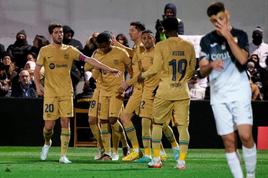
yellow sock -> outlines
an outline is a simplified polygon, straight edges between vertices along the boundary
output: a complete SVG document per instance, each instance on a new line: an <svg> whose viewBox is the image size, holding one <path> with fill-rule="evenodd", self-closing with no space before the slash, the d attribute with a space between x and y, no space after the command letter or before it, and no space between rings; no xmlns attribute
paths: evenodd
<svg viewBox="0 0 268 178"><path fill-rule="evenodd" d="M185 160L186 158L187 153L181 152L180 153L179 160Z"/></svg>
<svg viewBox="0 0 268 178"><path fill-rule="evenodd" d="M144 152L145 156L149 156L147 157L151 156L151 148L144 148Z"/></svg>
<svg viewBox="0 0 268 178"><path fill-rule="evenodd" d="M92 133L97 141L97 143L99 147L103 147L102 141L100 133L100 128L98 124L91 124L93 125L89 125Z"/></svg>
<svg viewBox="0 0 268 178"><path fill-rule="evenodd" d="M132 123L131 121L129 124L125 126L125 130L129 140L132 145L133 149L139 149L139 143L137 137L135 128Z"/></svg>
<svg viewBox="0 0 268 178"><path fill-rule="evenodd" d="M152 137L152 145L154 157L160 157L160 146L162 135L162 125L159 125L153 124Z"/></svg>
<svg viewBox="0 0 268 178"><path fill-rule="evenodd" d="M112 141L113 151L114 153L118 153L118 150L120 138L118 136L115 132L116 132L115 129L112 128Z"/></svg>
<svg viewBox="0 0 268 178"><path fill-rule="evenodd" d="M160 149L156 148L154 148L153 151L153 157L160 157Z"/></svg>
<svg viewBox="0 0 268 178"><path fill-rule="evenodd" d="M171 144L172 148L178 147L178 145L177 140L176 142L172 142Z"/></svg>
<svg viewBox="0 0 268 178"><path fill-rule="evenodd" d="M122 144L123 149L124 147L128 147L128 144L126 135L124 129L122 125L119 121L119 119L117 122L119 127L120 135L120 140Z"/></svg>
<svg viewBox="0 0 268 178"><path fill-rule="evenodd" d="M61 142L61 155L66 155L67 152L70 139L70 129L68 128L62 128L61 130L61 134L60 138Z"/></svg>
<svg viewBox="0 0 268 178"><path fill-rule="evenodd" d="M110 155L111 153L111 142L110 144L111 140L110 142L111 138L111 135L109 127L109 124L107 123L102 123L101 126L101 134L103 141L103 145L105 153Z"/></svg>

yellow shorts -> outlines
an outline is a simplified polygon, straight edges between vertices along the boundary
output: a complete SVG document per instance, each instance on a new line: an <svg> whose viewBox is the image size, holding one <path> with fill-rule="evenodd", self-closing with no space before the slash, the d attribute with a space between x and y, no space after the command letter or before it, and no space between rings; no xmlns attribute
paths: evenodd
<svg viewBox="0 0 268 178"><path fill-rule="evenodd" d="M43 111L43 119L46 120L56 120L61 117L73 117L73 97L71 96L64 96L62 97L46 97L44 98Z"/></svg>
<svg viewBox="0 0 268 178"><path fill-rule="evenodd" d="M100 104L99 115L99 119L106 120L111 117L115 117L119 118L119 116L122 110L123 105L123 101L122 98L118 98L117 94L112 96L100 96L100 101L99 99Z"/></svg>
<svg viewBox="0 0 268 178"><path fill-rule="evenodd" d="M97 118L98 117L99 107L100 103L99 105L99 98L100 90L96 89L95 90L91 99L91 101L89 107L88 115L89 117L93 117Z"/></svg>
<svg viewBox="0 0 268 178"><path fill-rule="evenodd" d="M140 112L139 116L143 118L148 118L153 119L153 104L154 100L153 99L149 99L143 98L140 103Z"/></svg>
<svg viewBox="0 0 268 178"><path fill-rule="evenodd" d="M125 108L123 111L124 114L132 114L134 111L138 116L140 112L140 104L142 96L142 89L140 88L134 88L133 92L129 99Z"/></svg>
<svg viewBox="0 0 268 178"><path fill-rule="evenodd" d="M188 126L189 124L189 111L190 101L189 99L183 100L174 100L176 101L167 100L160 98L156 98L154 99L153 114L154 118L154 122L159 124L168 123L172 118L172 114L173 116L175 126L176 125L184 125Z"/></svg>

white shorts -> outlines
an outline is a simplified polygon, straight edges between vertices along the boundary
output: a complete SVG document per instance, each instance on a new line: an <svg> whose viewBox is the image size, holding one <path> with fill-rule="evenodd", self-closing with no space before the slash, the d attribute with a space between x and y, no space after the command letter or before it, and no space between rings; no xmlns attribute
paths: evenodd
<svg viewBox="0 0 268 178"><path fill-rule="evenodd" d="M253 123L252 109L251 105L251 101L247 101L243 100L244 101L234 101L227 103L221 103L213 104L212 107L216 124L217 131L218 135L224 135L229 134L235 131L236 130L238 125L247 124L252 125Z"/></svg>

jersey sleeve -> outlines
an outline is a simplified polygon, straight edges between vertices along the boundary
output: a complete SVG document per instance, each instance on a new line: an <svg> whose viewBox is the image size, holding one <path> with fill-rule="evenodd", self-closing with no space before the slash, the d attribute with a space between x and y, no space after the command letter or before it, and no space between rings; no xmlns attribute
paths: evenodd
<svg viewBox="0 0 268 178"><path fill-rule="evenodd" d="M142 77L145 78L147 78L159 72L160 72L161 68L163 64L162 54L161 53L161 49L159 45L156 45L155 50L153 64L147 71L142 73Z"/></svg>
<svg viewBox="0 0 268 178"><path fill-rule="evenodd" d="M36 64L40 66L43 66L45 61L44 50L44 48L41 48L37 58Z"/></svg>
<svg viewBox="0 0 268 178"><path fill-rule="evenodd" d="M187 76L187 80L190 80L192 77L195 70L196 64L196 57L194 48L192 45L191 50L191 54L189 64L189 71Z"/></svg>
<svg viewBox="0 0 268 178"><path fill-rule="evenodd" d="M248 36L247 35L243 30L238 37L238 43L239 47L243 49L248 52L249 52L249 47Z"/></svg>
<svg viewBox="0 0 268 178"><path fill-rule="evenodd" d="M201 48L199 56L199 60L200 60L204 59L209 60L210 56L209 58L210 55L209 54L209 47L208 49L209 41L205 38L207 37L203 37L200 42L200 48Z"/></svg>
<svg viewBox="0 0 268 178"><path fill-rule="evenodd" d="M73 60L80 60L80 55L83 55L84 56L78 49L72 46L70 46L71 50L70 55Z"/></svg>
<svg viewBox="0 0 268 178"><path fill-rule="evenodd" d="M129 86L132 85L137 82L137 78L136 75L137 77L140 73L140 69L139 65L140 67L138 56L135 52L134 58L133 56L132 61L132 65L133 77L132 75L131 79L127 80L126 82Z"/></svg>

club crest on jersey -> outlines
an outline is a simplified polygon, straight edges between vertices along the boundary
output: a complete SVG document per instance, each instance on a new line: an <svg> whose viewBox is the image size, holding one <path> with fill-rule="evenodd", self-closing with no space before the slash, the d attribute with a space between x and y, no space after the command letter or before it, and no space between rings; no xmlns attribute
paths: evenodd
<svg viewBox="0 0 268 178"><path fill-rule="evenodd" d="M50 69L54 69L55 68L55 64L54 63L50 63L49 66Z"/></svg>

